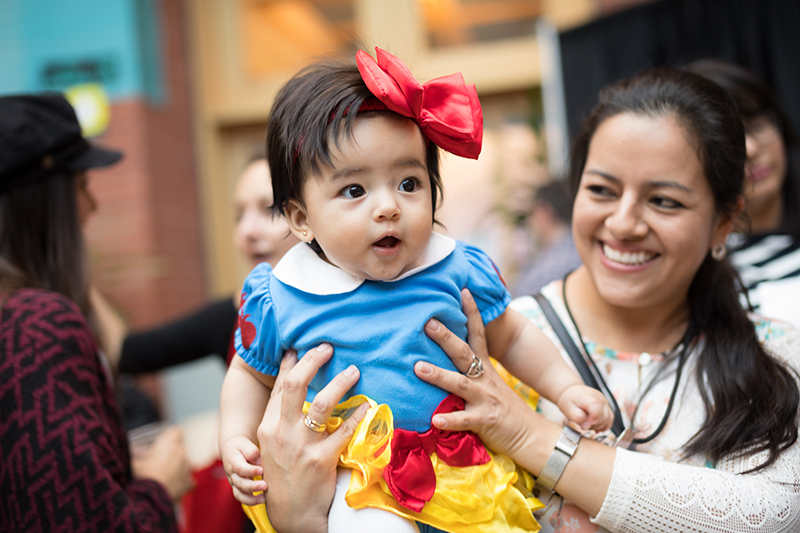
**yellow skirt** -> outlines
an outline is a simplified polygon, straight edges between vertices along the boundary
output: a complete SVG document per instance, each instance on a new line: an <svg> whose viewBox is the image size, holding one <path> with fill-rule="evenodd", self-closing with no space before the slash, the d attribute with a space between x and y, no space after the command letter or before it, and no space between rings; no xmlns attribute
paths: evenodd
<svg viewBox="0 0 800 533"><path fill-rule="evenodd" d="M393 420L390 408L386 404L380 405L362 395L351 398L337 406L328 424L328 432L335 431L355 410L361 403L367 402L371 405L365 418L359 425L354 436L340 457L339 465L353 470L348 491L345 498L349 506L356 509L368 507L380 508L417 522L421 522L452 533L518 533L539 531L540 527L532 512L545 506L530 493L535 481L529 473L521 469L508 457L490 452L492 460L482 465L463 467L453 467L438 459L435 453L430 456L436 475L436 490L419 514L397 503L382 476L383 469L389 462L391 451L390 441L393 433ZM259 531L275 533L267 518L265 505L242 506ZM534 406L536 398L528 391L517 390Z"/></svg>

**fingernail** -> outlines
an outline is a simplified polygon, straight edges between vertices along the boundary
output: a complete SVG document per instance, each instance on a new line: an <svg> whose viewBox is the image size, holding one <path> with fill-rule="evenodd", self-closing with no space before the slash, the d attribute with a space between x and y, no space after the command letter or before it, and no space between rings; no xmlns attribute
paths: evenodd
<svg viewBox="0 0 800 533"><path fill-rule="evenodd" d="M316 348L317 351L323 352L331 348L331 345L327 343L323 343Z"/></svg>
<svg viewBox="0 0 800 533"><path fill-rule="evenodd" d="M432 373L432 366L429 364L421 361L417 363L416 368L417 371L422 374L428 374Z"/></svg>
<svg viewBox="0 0 800 533"><path fill-rule="evenodd" d="M357 372L357 368L353 365L348 366L344 371L344 375L351 376L355 375Z"/></svg>
<svg viewBox="0 0 800 533"><path fill-rule="evenodd" d="M461 293L462 295L462 300L473 301L473 298L471 294L468 289L463 289Z"/></svg>
<svg viewBox="0 0 800 533"><path fill-rule="evenodd" d="M447 425L447 420L443 418L438 416L434 416L432 419L432 424L436 426L438 428L445 428Z"/></svg>
<svg viewBox="0 0 800 533"><path fill-rule="evenodd" d="M440 323L438 321L434 319L430 319L426 324L427 328L431 331L438 331L440 327Z"/></svg>

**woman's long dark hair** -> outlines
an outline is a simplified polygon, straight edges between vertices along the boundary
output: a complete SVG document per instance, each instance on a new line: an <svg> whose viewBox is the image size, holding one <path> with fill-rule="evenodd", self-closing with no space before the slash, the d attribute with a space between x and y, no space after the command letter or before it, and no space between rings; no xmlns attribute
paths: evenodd
<svg viewBox="0 0 800 533"><path fill-rule="evenodd" d="M753 325L740 303L736 272L727 260L716 261L708 254L695 275L688 292L690 338L701 347L696 366L696 379L705 407L705 423L682 449L686 456L704 452L715 462L723 458L767 451L768 457L755 471L773 464L780 453L795 443L798 435L797 417L800 394L792 372L764 351L759 342ZM714 196L717 213L722 217L735 216L744 181L746 154L743 124L731 99L720 86L699 75L667 67L648 71L603 89L596 106L587 118L572 147L569 176L574 192L578 189L593 135L600 124L611 117L623 113L649 117L673 117L685 130L697 153Z"/></svg>
<svg viewBox="0 0 800 533"><path fill-rule="evenodd" d="M757 74L743 67L715 59L705 59L687 65L685 69L703 76L715 82L728 92L736 105L742 120L746 121L766 112L775 119L785 146L787 161L786 176L781 191L784 210L782 220L775 232L789 234L800 240L800 139L788 116L769 87Z"/></svg>
<svg viewBox="0 0 800 533"><path fill-rule="evenodd" d="M13 190L0 196L0 290L8 291L26 287L40 288L60 293L77 303L86 318L90 318L90 308L88 300L88 282L83 239L77 209L74 176L59 173L54 174Z"/></svg>

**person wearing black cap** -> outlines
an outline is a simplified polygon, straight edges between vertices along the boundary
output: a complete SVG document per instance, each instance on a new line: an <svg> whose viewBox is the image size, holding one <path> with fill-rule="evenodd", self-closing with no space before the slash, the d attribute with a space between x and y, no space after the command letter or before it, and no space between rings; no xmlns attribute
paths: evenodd
<svg viewBox="0 0 800 533"><path fill-rule="evenodd" d="M123 154L91 144L84 139L73 108L60 94L1 96L0 100L0 413L0 531L177 531L173 503L192 486L188 466L178 431L163 433L150 453L132 462L111 382L89 322L92 318L81 224L95 204L86 187L85 170L110 165L120 160Z"/></svg>

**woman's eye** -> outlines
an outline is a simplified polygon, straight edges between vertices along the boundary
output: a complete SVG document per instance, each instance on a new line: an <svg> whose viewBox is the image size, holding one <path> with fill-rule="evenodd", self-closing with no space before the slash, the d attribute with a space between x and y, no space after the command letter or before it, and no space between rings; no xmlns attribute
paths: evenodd
<svg viewBox="0 0 800 533"><path fill-rule="evenodd" d="M612 191L608 188L604 186L600 185L588 185L586 188L589 192L595 195L602 196L611 196L613 195Z"/></svg>
<svg viewBox="0 0 800 533"><path fill-rule="evenodd" d="M665 197L657 196L653 198L652 197L651 202L658 207L668 209L676 209L684 207L681 203L675 200Z"/></svg>
<svg viewBox="0 0 800 533"><path fill-rule="evenodd" d="M365 191L363 187L359 185L351 185L344 188L341 193L345 198L355 199L360 197L364 195Z"/></svg>
<svg viewBox="0 0 800 533"><path fill-rule="evenodd" d="M414 178L408 178L404 180L400 185L399 190L410 193L413 192L419 188L419 182Z"/></svg>

